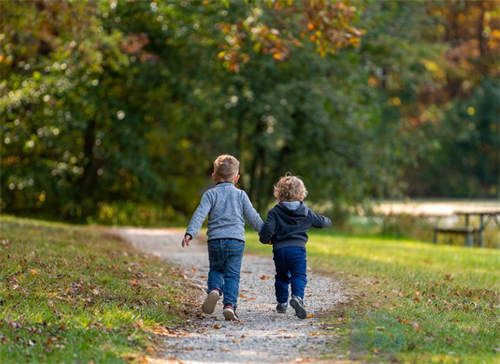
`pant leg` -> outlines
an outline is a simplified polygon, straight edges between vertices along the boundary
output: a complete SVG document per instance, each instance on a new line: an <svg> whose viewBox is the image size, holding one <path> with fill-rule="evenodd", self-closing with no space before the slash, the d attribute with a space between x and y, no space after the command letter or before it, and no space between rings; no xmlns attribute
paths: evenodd
<svg viewBox="0 0 500 364"><path fill-rule="evenodd" d="M307 266L306 249L303 247L297 247L288 247L287 254L288 267L289 267L291 274L291 280L292 294L299 297L303 299L304 297L304 293L307 282Z"/></svg>
<svg viewBox="0 0 500 364"><path fill-rule="evenodd" d="M213 240L208 242L209 269L208 277L207 282L207 293L213 290L213 289L217 289L223 292L224 286L224 252L220 240Z"/></svg>
<svg viewBox="0 0 500 364"><path fill-rule="evenodd" d="M290 282L290 275L287 264L286 259L286 255L284 251L284 247L273 252L273 258L275 265L276 270L275 281L275 291L276 299L278 303L287 303L289 296L289 291L288 287Z"/></svg>
<svg viewBox="0 0 500 364"><path fill-rule="evenodd" d="M244 250L244 242L237 240L231 240L229 239L224 241L225 262L224 267L224 298L223 303L233 305L236 309L239 290L240 272Z"/></svg>

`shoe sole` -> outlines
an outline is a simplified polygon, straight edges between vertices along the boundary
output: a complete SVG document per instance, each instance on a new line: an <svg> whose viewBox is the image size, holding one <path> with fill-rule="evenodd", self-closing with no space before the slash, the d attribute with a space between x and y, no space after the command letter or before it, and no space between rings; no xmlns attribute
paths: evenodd
<svg viewBox="0 0 500 364"><path fill-rule="evenodd" d="M202 306L202 311L206 314L212 314L214 311L217 303L220 297L220 296L217 292L211 291L207 296Z"/></svg>
<svg viewBox="0 0 500 364"><path fill-rule="evenodd" d="M227 309L223 310L223 315L226 321L238 321L238 319L234 311L232 310Z"/></svg>
<svg viewBox="0 0 500 364"><path fill-rule="evenodd" d="M304 319L307 317L307 313L305 309L300 305L298 301L294 300L290 300L290 305L294 308L296 315L299 319Z"/></svg>

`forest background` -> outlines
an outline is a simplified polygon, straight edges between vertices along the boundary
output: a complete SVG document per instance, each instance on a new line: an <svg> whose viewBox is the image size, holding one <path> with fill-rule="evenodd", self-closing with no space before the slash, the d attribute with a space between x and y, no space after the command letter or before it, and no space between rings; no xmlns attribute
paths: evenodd
<svg viewBox="0 0 500 364"><path fill-rule="evenodd" d="M241 160L242 186L260 211L265 211L272 199L272 185L286 171L302 176L309 190L311 202L341 220L348 210L376 199L411 198L500 198L499 60L500 36L500 9L494 1L269 0L253 1L33 1L0 1L1 210L8 213L40 216L73 221L143 225L179 224L193 211L204 188L210 185L211 162L220 153L232 153Z"/></svg>

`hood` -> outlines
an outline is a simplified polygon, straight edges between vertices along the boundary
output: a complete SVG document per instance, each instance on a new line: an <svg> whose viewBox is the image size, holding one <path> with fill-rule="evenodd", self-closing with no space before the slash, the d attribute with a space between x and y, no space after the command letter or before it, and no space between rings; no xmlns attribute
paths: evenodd
<svg viewBox="0 0 500 364"><path fill-rule="evenodd" d="M280 214L284 220L296 221L297 219L306 218L307 216L307 209L306 205L302 202L300 202L300 205L296 208L289 208L286 204L282 202L277 205L277 208Z"/></svg>

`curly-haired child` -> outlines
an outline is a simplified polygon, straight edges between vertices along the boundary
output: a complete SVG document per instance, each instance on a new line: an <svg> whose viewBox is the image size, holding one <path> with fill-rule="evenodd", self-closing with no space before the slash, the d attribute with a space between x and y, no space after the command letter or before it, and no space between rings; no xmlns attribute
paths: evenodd
<svg viewBox="0 0 500 364"><path fill-rule="evenodd" d="M277 302L276 309L278 313L285 313L288 305L289 295L289 285L291 285L291 295L290 304L294 309L297 316L302 320L308 316L303 302L305 289L307 282L307 266L305 245L308 239L307 231L312 227L322 228L331 225L331 220L327 217L317 214L305 205L303 201L307 195L307 191L302 180L295 176L286 176L279 179L274 188L274 195L278 202L269 212L266 220L259 234L261 243L273 244L273 257L276 269L275 282L275 291Z"/></svg>

